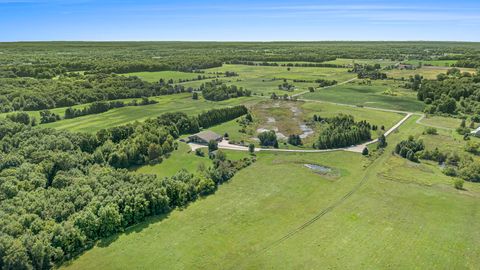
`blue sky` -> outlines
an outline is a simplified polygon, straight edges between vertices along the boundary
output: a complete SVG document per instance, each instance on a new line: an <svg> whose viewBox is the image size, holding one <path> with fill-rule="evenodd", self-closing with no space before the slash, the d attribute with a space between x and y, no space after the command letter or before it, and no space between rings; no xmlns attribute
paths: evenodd
<svg viewBox="0 0 480 270"><path fill-rule="evenodd" d="M247 41L300 40L441 40L480 41L480 0L458 0L454 1L436 0L418 0L392 1L384 0L356 1L352 0L336 1L284 1L280 0L214 1L209 0L199 1L184 0L178 1L123 0L118 1L66 0L0 0L0 41L63 40L189 40Z"/></svg>

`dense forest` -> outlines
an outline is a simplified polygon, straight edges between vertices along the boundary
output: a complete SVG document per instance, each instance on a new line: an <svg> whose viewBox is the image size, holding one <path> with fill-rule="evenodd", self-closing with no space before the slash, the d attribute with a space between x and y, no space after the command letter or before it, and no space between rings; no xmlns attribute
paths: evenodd
<svg viewBox="0 0 480 270"><path fill-rule="evenodd" d="M0 77L35 77L50 78L66 72L87 70L97 73L123 73L141 71L150 71L173 70L192 71L198 69L219 66L224 62L235 61L267 62L284 61L297 61L322 62L339 58L368 59L387 59L402 60L407 56L411 59L427 60L432 58L444 60L452 59L459 60L459 64L474 66L478 63L479 50L476 43L428 42L278 42L263 43L259 42L230 42L226 43L216 42L66 42L52 42L48 43L34 42L22 43L0 43Z"/></svg>
<svg viewBox="0 0 480 270"><path fill-rule="evenodd" d="M216 101L226 100L226 99L239 97L244 96L250 96L252 91L242 88L244 87L238 87L234 85L227 85L223 82L216 80L212 80L214 81L203 83L201 84L198 90L202 92L203 97L207 100Z"/></svg>
<svg viewBox="0 0 480 270"><path fill-rule="evenodd" d="M422 80L417 93L418 99L426 103L425 112L429 113L452 114L462 114L475 116L474 119L479 119L480 115L480 75L476 75L474 76L468 73L462 73L457 69L451 69L446 74L442 74L438 76L437 80Z"/></svg>
<svg viewBox="0 0 480 270"><path fill-rule="evenodd" d="M0 121L0 269L49 269L53 263L70 258L75 254L93 244L95 240L123 230L127 227L142 221L149 216L165 213L176 207L182 207L199 197L214 192L217 185L231 178L236 171L250 164L250 159L231 161L223 154L216 154L212 166L196 174L181 171L169 178L159 179L154 176L132 173L123 168L160 161L176 148L175 138L184 133L196 132L201 128L236 118L248 112L244 106L206 111L197 117L189 117L182 113L169 113L147 121L103 130L94 135L36 128L6 119Z"/></svg>
<svg viewBox="0 0 480 270"><path fill-rule="evenodd" d="M353 116L340 114L340 115L330 118L322 118L317 116L313 118L322 123L322 128L318 140L314 143L314 147L320 149L340 148L358 144L359 143L371 139L371 125L365 121L355 122Z"/></svg>

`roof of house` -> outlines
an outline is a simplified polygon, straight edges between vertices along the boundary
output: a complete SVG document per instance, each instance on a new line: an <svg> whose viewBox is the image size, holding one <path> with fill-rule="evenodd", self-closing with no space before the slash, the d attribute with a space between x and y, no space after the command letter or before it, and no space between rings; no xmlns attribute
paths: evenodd
<svg viewBox="0 0 480 270"><path fill-rule="evenodd" d="M479 134L480 132L480 127L478 127L478 128L470 132L473 134Z"/></svg>
<svg viewBox="0 0 480 270"><path fill-rule="evenodd" d="M189 137L189 138L193 137L197 137L203 140L209 142L207 141L213 140L217 140L221 138L222 138L222 136L214 132L209 130L205 130L198 133L194 134L190 136Z"/></svg>

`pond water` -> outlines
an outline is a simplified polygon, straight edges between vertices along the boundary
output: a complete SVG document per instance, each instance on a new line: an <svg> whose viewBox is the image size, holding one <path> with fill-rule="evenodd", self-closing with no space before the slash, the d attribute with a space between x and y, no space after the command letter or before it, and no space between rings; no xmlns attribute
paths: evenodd
<svg viewBox="0 0 480 270"><path fill-rule="evenodd" d="M323 166L314 164L304 164L304 166L310 169L320 173L328 173L332 172L332 169L328 167Z"/></svg>

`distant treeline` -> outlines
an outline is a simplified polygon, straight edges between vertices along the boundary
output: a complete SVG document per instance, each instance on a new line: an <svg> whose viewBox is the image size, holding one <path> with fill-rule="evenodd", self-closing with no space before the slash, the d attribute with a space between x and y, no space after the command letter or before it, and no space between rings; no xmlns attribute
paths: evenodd
<svg viewBox="0 0 480 270"><path fill-rule="evenodd" d="M2 51L0 55L0 77L22 77L51 78L74 71L86 71L90 73L124 73L144 71L164 71L168 70L189 71L220 66L226 62L236 63L243 62L313 62L320 63L338 58L361 59L380 59L403 60L407 57L411 59L427 60L436 59L454 59L459 60L458 65L467 66L477 66L480 48L477 43L407 42L276 42L272 43L244 42L223 43L218 42L44 42L32 42L28 43L0 43Z"/></svg>
<svg viewBox="0 0 480 270"><path fill-rule="evenodd" d="M286 67L318 67L337 68L345 68L351 66L349 65L345 65L326 63L286 63L268 62L264 62L242 61L237 61L236 60L228 62L228 64L237 64L255 66L270 66L279 67L277 66ZM327 58L323 60L322 61L322 62L336 60L336 58Z"/></svg>

